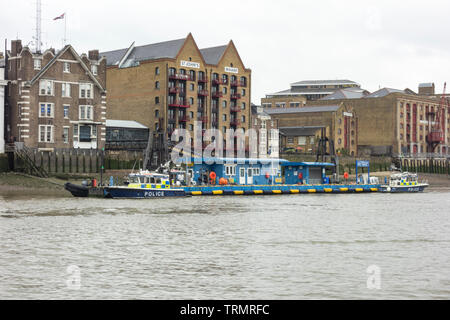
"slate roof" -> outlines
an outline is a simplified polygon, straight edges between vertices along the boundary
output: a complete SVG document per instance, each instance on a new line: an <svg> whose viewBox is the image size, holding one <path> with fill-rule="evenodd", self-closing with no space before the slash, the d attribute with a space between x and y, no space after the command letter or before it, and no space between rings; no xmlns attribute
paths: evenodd
<svg viewBox="0 0 450 320"><path fill-rule="evenodd" d="M356 99L365 97L368 94L365 90L357 88L348 88L344 89L340 89L333 93L321 99L322 100L326 100L345 99Z"/></svg>
<svg viewBox="0 0 450 320"><path fill-rule="evenodd" d="M219 61L225 51L227 47L227 45L223 45L225 46L219 46L201 49L200 50L201 54L202 54L204 59L207 64L211 64L216 65Z"/></svg>
<svg viewBox="0 0 450 320"><path fill-rule="evenodd" d="M382 88L366 96L366 98L377 98L387 96L388 94L395 93L406 93L404 92L406 91L397 89L389 88Z"/></svg>
<svg viewBox="0 0 450 320"><path fill-rule="evenodd" d="M135 46L129 55L127 60L141 61L157 59L162 58L175 58L184 43L186 38L181 39L173 40L140 46ZM105 56L107 60L107 65L117 65L129 48L114 50L100 53L100 56Z"/></svg>

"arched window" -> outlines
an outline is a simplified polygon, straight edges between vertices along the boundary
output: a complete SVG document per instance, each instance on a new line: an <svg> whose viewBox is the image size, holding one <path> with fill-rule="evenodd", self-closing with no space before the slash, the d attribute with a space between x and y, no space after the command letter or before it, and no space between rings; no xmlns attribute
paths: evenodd
<svg viewBox="0 0 450 320"><path fill-rule="evenodd" d="M155 89L159 89L160 88L160 84L159 81L156 81L155 84Z"/></svg>
<svg viewBox="0 0 450 320"><path fill-rule="evenodd" d="M159 67L156 67L155 70L155 75L159 75L160 74L160 70Z"/></svg>

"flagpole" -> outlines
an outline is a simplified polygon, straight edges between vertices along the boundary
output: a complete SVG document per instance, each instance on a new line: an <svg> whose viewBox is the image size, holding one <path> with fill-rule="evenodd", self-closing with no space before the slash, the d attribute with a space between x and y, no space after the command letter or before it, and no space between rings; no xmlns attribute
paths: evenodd
<svg viewBox="0 0 450 320"><path fill-rule="evenodd" d="M64 47L66 44L67 39L66 36L66 27L67 15L68 14L64 13L64 23L65 21L64 30Z"/></svg>

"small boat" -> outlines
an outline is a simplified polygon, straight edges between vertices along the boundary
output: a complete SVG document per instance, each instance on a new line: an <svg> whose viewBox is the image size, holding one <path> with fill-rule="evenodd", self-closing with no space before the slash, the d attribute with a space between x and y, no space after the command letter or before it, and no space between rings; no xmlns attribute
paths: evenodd
<svg viewBox="0 0 450 320"><path fill-rule="evenodd" d="M413 173L405 172L401 172L403 173L398 173L392 174L389 180L388 184L382 185L380 187L380 191L383 192L397 193L406 192L421 192L430 185L426 182L419 182L417 174Z"/></svg>
<svg viewBox="0 0 450 320"><path fill-rule="evenodd" d="M103 188L105 198L150 198L173 197L177 197L186 196L184 189L178 188L173 188L170 182L169 175L140 170L139 173L130 173L127 180L124 185L118 186L110 185Z"/></svg>
<svg viewBox="0 0 450 320"><path fill-rule="evenodd" d="M78 197L88 197L89 195L89 188L86 186L73 184L69 182L67 182L66 184L65 182L64 188L72 194L73 196Z"/></svg>

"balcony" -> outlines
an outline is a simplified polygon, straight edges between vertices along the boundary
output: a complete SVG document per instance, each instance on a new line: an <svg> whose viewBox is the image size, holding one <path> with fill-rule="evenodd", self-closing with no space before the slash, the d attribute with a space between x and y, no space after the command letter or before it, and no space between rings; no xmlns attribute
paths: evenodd
<svg viewBox="0 0 450 320"><path fill-rule="evenodd" d="M209 95L208 90L198 90L198 94L199 96L203 96L205 97Z"/></svg>
<svg viewBox="0 0 450 320"><path fill-rule="evenodd" d="M185 104L187 103L180 101L182 102L174 103L176 102L170 103L169 102L168 107L174 107L185 108L189 108L190 106L189 104Z"/></svg>
<svg viewBox="0 0 450 320"><path fill-rule="evenodd" d="M200 105L198 105L197 108L197 112L202 113L203 113L205 109L204 106Z"/></svg>
<svg viewBox="0 0 450 320"><path fill-rule="evenodd" d="M171 74L169 75L169 79L176 80L182 80L184 81L188 80L190 81L194 81L193 77L189 76L191 75L184 74L180 74L176 73L178 74Z"/></svg>
<svg viewBox="0 0 450 320"><path fill-rule="evenodd" d="M176 121L176 119L174 118L168 118L168 123L170 124L174 124Z"/></svg>
<svg viewBox="0 0 450 320"><path fill-rule="evenodd" d="M240 99L241 98L241 94L237 93L233 93L235 94L231 94L230 97L232 99Z"/></svg>
<svg viewBox="0 0 450 320"><path fill-rule="evenodd" d="M241 111L241 107L239 106L233 106L235 107L230 107L230 111L233 112L239 112Z"/></svg>
<svg viewBox="0 0 450 320"><path fill-rule="evenodd" d="M217 91L212 93L212 98L218 99L219 98L223 97L223 93L221 91Z"/></svg>
<svg viewBox="0 0 450 320"><path fill-rule="evenodd" d="M199 75L198 81L197 79L198 83L207 83L208 80L206 76L200 77Z"/></svg>
<svg viewBox="0 0 450 320"><path fill-rule="evenodd" d="M241 125L240 124L240 120L238 119L231 119L230 121L230 125L235 126Z"/></svg>
<svg viewBox="0 0 450 320"><path fill-rule="evenodd" d="M217 113L218 111L218 107L216 106L212 106L211 109L212 114L213 113Z"/></svg>
<svg viewBox="0 0 450 320"><path fill-rule="evenodd" d="M246 87L246 82L241 80L231 80L230 83L231 86L234 87Z"/></svg>
<svg viewBox="0 0 450 320"><path fill-rule="evenodd" d="M212 82L213 85L226 85L228 84L228 80L226 79L213 79Z"/></svg>
<svg viewBox="0 0 450 320"><path fill-rule="evenodd" d="M188 115L184 115L184 116L179 117L179 122L186 122L190 121L190 117Z"/></svg>

